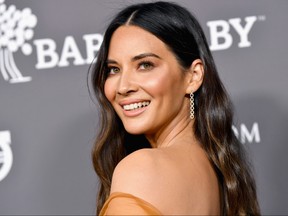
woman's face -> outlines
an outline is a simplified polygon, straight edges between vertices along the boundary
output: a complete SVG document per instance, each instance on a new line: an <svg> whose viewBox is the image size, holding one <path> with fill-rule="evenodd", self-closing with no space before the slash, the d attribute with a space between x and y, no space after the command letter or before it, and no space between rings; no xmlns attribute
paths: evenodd
<svg viewBox="0 0 288 216"><path fill-rule="evenodd" d="M108 71L108 77L105 83L105 95L112 105L122 121L125 128L130 134L139 134L152 135L158 132L171 129L184 118L189 118L189 99L185 96L188 83L185 73L177 61L173 53L168 49L164 43L155 36L142 28L134 26L121 26L116 30L112 36L108 53L107 63Z"/></svg>

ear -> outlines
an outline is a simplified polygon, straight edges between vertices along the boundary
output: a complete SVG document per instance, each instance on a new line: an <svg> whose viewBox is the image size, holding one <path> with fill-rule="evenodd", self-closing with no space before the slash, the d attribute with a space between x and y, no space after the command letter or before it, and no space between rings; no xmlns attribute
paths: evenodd
<svg viewBox="0 0 288 216"><path fill-rule="evenodd" d="M204 68L203 63L201 59L197 59L193 61L190 67L186 73L187 85L188 83L186 90L186 94L190 94L192 92L196 92L202 84L204 77Z"/></svg>

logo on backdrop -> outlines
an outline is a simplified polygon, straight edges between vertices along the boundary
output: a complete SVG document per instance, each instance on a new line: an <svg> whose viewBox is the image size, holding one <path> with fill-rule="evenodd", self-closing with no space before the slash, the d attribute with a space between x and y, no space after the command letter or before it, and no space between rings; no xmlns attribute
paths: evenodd
<svg viewBox="0 0 288 216"><path fill-rule="evenodd" d="M248 126L242 123L237 127L233 125L232 128L235 135L242 144L253 143L259 143L261 142L259 126L258 122L254 122L252 125L251 129L248 129L251 127L246 127Z"/></svg>
<svg viewBox="0 0 288 216"><path fill-rule="evenodd" d="M8 7L4 4L4 0L0 0L0 58L0 70L4 80L8 81L11 83L18 83L31 81L32 78L28 76L23 76L19 69L17 67L14 60L13 54L21 49L22 53L29 56L32 52L32 46L26 42L33 38L34 34L33 28L37 25L37 17L32 13L30 8L25 8L21 11L16 9L16 8L13 4Z"/></svg>
<svg viewBox="0 0 288 216"><path fill-rule="evenodd" d="M10 131L0 131L0 181L2 181L8 174L12 166L13 158L13 156L12 151L10 146L11 144L11 135Z"/></svg>
<svg viewBox="0 0 288 216"><path fill-rule="evenodd" d="M31 44L27 43L27 41L31 41L34 35L33 29L37 23L37 17L32 13L30 8L25 8L21 11L16 9L15 5L6 6L4 3L5 0L0 0L0 70L4 80L14 83L25 82L31 81L31 77L22 75L21 71L18 69L14 60L13 54L19 50L21 50L24 55L29 55L32 53L33 49ZM86 51L85 56L81 53L73 36L69 35L64 38L63 44L57 44L55 40L48 38L36 39L32 41L33 47L35 48L37 60L35 67L37 70L59 67L66 67L72 65L79 65L90 64L99 50L103 40L103 35L98 33L82 35L82 38L85 44ZM264 16L248 16L244 18L234 18L227 20L216 20L208 21L207 25L209 29L210 43L210 50L215 51L228 49L235 43L240 48L250 47L252 43L249 39L249 34L257 21L263 21L267 18ZM231 32L237 33L232 35ZM62 50L59 52L56 50Z"/></svg>
<svg viewBox="0 0 288 216"><path fill-rule="evenodd" d="M264 16L246 16L243 21L241 18L234 18L227 20L229 21L223 20L216 20L207 22L207 26L209 27L210 33L210 47L211 51L224 50L230 48L233 43L233 39L234 40L238 38L233 38L231 33L230 32L231 28L232 29L236 32L239 37L237 46L240 48L250 47L251 46L251 42L248 37L251 30L257 20L262 21L263 21L267 18Z"/></svg>

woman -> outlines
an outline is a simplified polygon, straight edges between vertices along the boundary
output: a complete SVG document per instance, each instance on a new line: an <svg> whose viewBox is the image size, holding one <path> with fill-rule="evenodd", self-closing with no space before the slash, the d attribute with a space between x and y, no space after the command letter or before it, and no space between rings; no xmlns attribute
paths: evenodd
<svg viewBox="0 0 288 216"><path fill-rule="evenodd" d="M107 28L93 73L93 87L100 105L101 125L93 153L93 163L100 180L100 188L97 204L97 214L104 215L201 215L219 215L260 214L257 199L254 180L251 174L242 149L231 128L233 116L229 98L220 80L203 32L198 22L186 9L173 3L163 2L138 4L127 7L117 15Z"/></svg>

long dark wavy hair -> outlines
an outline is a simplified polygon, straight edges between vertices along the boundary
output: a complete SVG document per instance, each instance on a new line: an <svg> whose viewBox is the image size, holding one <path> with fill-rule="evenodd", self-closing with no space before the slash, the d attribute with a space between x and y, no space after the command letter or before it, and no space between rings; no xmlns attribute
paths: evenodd
<svg viewBox="0 0 288 216"><path fill-rule="evenodd" d="M97 60L92 70L92 85L100 107L100 129L92 152L93 164L100 181L100 188L97 201L97 215L109 195L113 171L120 160L130 153L137 149L150 146L144 135L133 135L126 132L119 118L104 93L104 86L107 76L107 67L106 63L110 41L115 30L122 25L132 25L140 27L156 36L167 45L176 57L180 65L184 68L189 68L195 59L201 59L204 65L204 79L202 85L195 94L196 113L194 125L192 129L205 151L217 175L221 190L222 209L220 214L227 215L237 215L241 214L256 215L260 214L257 198L255 182L252 175L242 146L235 136L232 129L233 113L231 102L217 72L216 67L201 26L194 16L186 9L174 3L162 2L156 2L131 5L119 12L109 25L105 33L102 45L98 54Z"/></svg>

